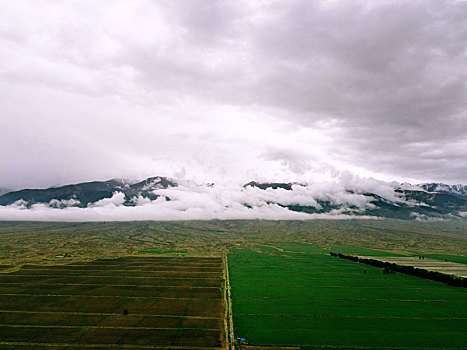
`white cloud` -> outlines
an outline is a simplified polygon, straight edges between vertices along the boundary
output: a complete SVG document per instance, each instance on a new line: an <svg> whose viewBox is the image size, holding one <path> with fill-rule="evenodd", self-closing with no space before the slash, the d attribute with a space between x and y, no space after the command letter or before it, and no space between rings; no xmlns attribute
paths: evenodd
<svg viewBox="0 0 467 350"><path fill-rule="evenodd" d="M117 191L118 192L114 192L113 196L110 198L105 198L95 202L96 203L89 203L88 206L91 207L113 207L122 206L125 201L125 194Z"/></svg>
<svg viewBox="0 0 467 350"><path fill-rule="evenodd" d="M373 180L363 181L348 188L336 182L305 184L301 185L297 184L293 185L291 190L269 188L265 190L250 186L244 187L235 184L227 185L199 185L189 180L181 180L178 187L153 190L154 194L159 195L158 199L152 201L141 196L133 199L136 206L124 206L125 198L124 194L116 191L111 198L103 199L89 205L85 208L79 208L75 206L77 200L63 201L53 200L46 204L35 204L26 209L28 203L22 202L17 202L12 205L0 207L0 220L50 220L67 221L152 220L177 220L240 219L305 220L309 219L332 218L336 219L353 218L349 215L343 215L347 212L359 213L368 208L374 208L369 198L363 194L366 190L365 186L377 191L379 186L386 190L384 183L380 183ZM310 214L288 210L282 206L294 205L307 206L318 209L322 209L318 201L325 201L339 208L324 214ZM394 194L389 194L387 199L394 198Z"/></svg>
<svg viewBox="0 0 467 350"><path fill-rule="evenodd" d="M54 199L50 200L49 205L50 207L55 208L63 208L68 207L77 206L81 204L80 201L73 198L66 200L60 200Z"/></svg>
<svg viewBox="0 0 467 350"><path fill-rule="evenodd" d="M411 216L415 218L416 222L417 221L435 222L444 221L445 219L438 217L426 216L428 215L417 213L418 212L414 212L410 214L412 215Z"/></svg>
<svg viewBox="0 0 467 350"><path fill-rule="evenodd" d="M176 220L247 219L290 220L335 219L350 219L354 217L336 212L329 214L308 214L290 211L275 204L265 204L257 207L247 208L240 205L210 207L202 206L187 208L179 203L171 204L154 201L153 202L134 207L116 206L91 207L85 208L68 207L63 209L55 209L42 204L33 205L30 209L20 209L12 207L0 207L0 219L6 221L102 221L123 221L156 220L161 221ZM358 219L378 219L375 217L359 216Z"/></svg>

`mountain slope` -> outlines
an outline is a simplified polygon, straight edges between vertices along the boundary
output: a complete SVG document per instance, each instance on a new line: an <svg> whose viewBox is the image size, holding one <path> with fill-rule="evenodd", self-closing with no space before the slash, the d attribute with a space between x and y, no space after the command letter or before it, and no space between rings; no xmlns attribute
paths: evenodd
<svg viewBox="0 0 467 350"><path fill-rule="evenodd" d="M53 206L58 207L72 206L81 207L86 207L90 204L108 198L112 198L116 192L124 193L125 199L124 205L130 206L135 205L134 199L137 197L147 198L151 200L156 200L159 196L152 193L152 190L178 186L174 181L163 177L152 177L140 182L134 183L119 179L114 179L106 181L96 181L63 186L45 189L26 189L7 193L0 196L0 205L10 205L16 202L21 201L28 207L38 203L49 203Z"/></svg>
<svg viewBox="0 0 467 350"><path fill-rule="evenodd" d="M289 204L284 204L280 202L275 203L292 211L314 214L333 213L331 212L360 216L373 216L404 219L430 219L432 220L441 219L452 216L458 216L463 212L467 211L467 186L458 185L452 186L441 184L423 184L409 187L412 189L405 189L404 186L394 188L394 194L398 196L397 200L389 199L375 193L351 190L347 189L342 191L350 195L355 195L365 197L367 201L365 206L360 206L347 202L340 202L332 199L332 192L328 199L324 198L316 198L316 205L303 205L299 203ZM264 190L281 188L290 191L294 190L291 183L258 183L253 181L243 186ZM307 186L302 184L295 184L295 186Z"/></svg>
<svg viewBox="0 0 467 350"><path fill-rule="evenodd" d="M199 185L185 180L182 185L171 179L164 177L151 177L141 181L132 181L116 179L105 181L96 181L43 189L25 189L0 195L0 206L13 209L46 208L54 210L72 207L90 209L94 208L141 207L145 212L144 217L152 217L153 213L167 213L168 217L185 219L190 211L192 218L212 217L271 218L283 217L290 218L301 218L338 215L342 216L395 218L410 220L440 220L467 216L467 186L460 185L430 184L413 185L381 182L373 179L358 179L354 182L336 183L289 183L273 182L269 183L252 181L242 186L223 187L210 183Z"/></svg>

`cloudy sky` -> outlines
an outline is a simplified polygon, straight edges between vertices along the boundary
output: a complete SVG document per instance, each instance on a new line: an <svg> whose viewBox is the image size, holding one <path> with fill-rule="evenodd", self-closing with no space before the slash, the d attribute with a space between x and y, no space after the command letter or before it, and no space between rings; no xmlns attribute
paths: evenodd
<svg viewBox="0 0 467 350"><path fill-rule="evenodd" d="M204 181L244 183L251 180L314 181L338 177L347 172L376 179L418 182L433 181L467 184L467 2L434 0L376 1L262 1L116 0L42 1L0 1L0 187L12 189L47 186L100 179L121 178L141 179L149 176L162 175Z"/></svg>

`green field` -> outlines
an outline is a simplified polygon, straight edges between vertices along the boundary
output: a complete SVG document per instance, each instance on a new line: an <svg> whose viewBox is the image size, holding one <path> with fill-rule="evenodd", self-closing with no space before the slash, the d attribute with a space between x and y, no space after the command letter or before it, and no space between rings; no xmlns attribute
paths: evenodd
<svg viewBox="0 0 467 350"><path fill-rule="evenodd" d="M343 254L347 255L351 255L374 256L407 256L404 254L400 254L396 252L387 251L371 249L367 248L356 247L344 246L333 246L331 250L334 252Z"/></svg>
<svg viewBox="0 0 467 350"><path fill-rule="evenodd" d="M467 343L467 290L403 274L383 274L381 269L332 257L311 246L303 245L278 245L276 250L270 247L256 247L252 249L235 249L228 255L235 337L245 337L250 344L261 345L296 345L313 347L376 348L380 347L417 349L422 348L464 348Z"/></svg>

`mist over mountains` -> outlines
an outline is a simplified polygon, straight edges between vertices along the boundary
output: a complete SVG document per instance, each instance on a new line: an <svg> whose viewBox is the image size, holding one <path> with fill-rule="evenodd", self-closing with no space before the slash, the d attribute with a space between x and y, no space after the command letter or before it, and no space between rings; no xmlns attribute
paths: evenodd
<svg viewBox="0 0 467 350"><path fill-rule="evenodd" d="M136 206L138 198L153 200L157 200L160 196L154 193L155 190L178 186L174 181L163 177L152 177L140 182L129 180L117 179L113 179L106 181L96 181L42 189L25 189L8 193L0 196L0 205L21 205L30 208L36 204L47 204L53 208L78 207L83 208L95 204L100 201L111 198L117 193L124 193L124 200L121 204L127 206Z"/></svg>
<svg viewBox="0 0 467 350"><path fill-rule="evenodd" d="M356 177L348 181L325 182L317 183L251 182L241 185L228 185L209 183L200 184L186 180L177 180L159 176L139 181L116 179L105 181L96 181L42 189L26 189L0 194L0 220L82 221L163 220L220 219L306 219L327 218L336 219L357 217L362 218L392 218L415 220L437 221L467 216L467 186L432 183L414 185L406 183L387 182Z"/></svg>

